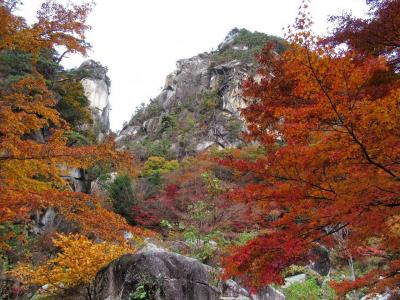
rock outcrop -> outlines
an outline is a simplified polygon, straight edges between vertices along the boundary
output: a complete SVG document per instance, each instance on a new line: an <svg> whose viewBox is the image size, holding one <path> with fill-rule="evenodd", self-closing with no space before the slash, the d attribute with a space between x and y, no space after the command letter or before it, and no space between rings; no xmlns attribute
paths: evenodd
<svg viewBox="0 0 400 300"><path fill-rule="evenodd" d="M268 286L260 290L257 294L253 294L241 286L236 282L232 280L228 280L222 284L222 293L221 300L285 300L284 294L276 289L270 286Z"/></svg>
<svg viewBox="0 0 400 300"><path fill-rule="evenodd" d="M217 271L212 267L202 264L198 260L168 251L149 242L142 250L135 254L130 254L122 256L98 272L94 282L94 300L128 300L133 298L141 292L146 292L146 299L163 300L215 300L219 299L242 300L285 300L285 296L279 291L269 286L261 290L257 294L253 294L232 280L222 282L218 280Z"/></svg>
<svg viewBox="0 0 400 300"><path fill-rule="evenodd" d="M121 147L135 150L144 144L155 143L155 147L161 147L162 141L169 141L168 150L166 155L172 158L181 158L185 156L195 154L213 146L217 146L221 148L236 146L244 142L240 139L241 132L245 130L244 123L240 116L239 109L244 107L241 86L242 81L247 77L254 74L257 65L254 57L255 49L261 49L267 40L279 40L274 37L259 33L252 33L246 30L233 29L216 51L209 53L203 53L188 59L179 60L175 71L167 76L162 92L147 105L140 108L130 121L119 133L117 141Z"/></svg>
<svg viewBox="0 0 400 300"><path fill-rule="evenodd" d="M219 299L220 294L216 288L210 283L212 279L209 271L210 267L202 264L195 259L190 258L174 253L155 249L140 252L134 255L125 255L119 258L100 271L97 275L94 283L95 299L100 300L119 300L132 299L134 293L141 289L147 293L151 299L174 300L215 300Z"/></svg>
<svg viewBox="0 0 400 300"><path fill-rule="evenodd" d="M84 170L79 168L67 168L66 173L63 177L64 179L68 181L72 191L88 193L90 191L90 187L91 183L88 177L88 176Z"/></svg>
<svg viewBox="0 0 400 300"><path fill-rule="evenodd" d="M99 63L92 60L87 60L79 67L78 71L82 77L81 82L86 96L90 103L90 109L92 114L94 130L99 140L103 139L105 134L107 134L110 128L109 114L110 110L110 104L109 99L111 82L107 75L107 68L103 66Z"/></svg>
<svg viewBox="0 0 400 300"><path fill-rule="evenodd" d="M327 276L328 275L330 271L331 265L329 254L329 249L324 246L320 245L319 247L313 248L311 252L313 259L310 265L311 269L323 276Z"/></svg>

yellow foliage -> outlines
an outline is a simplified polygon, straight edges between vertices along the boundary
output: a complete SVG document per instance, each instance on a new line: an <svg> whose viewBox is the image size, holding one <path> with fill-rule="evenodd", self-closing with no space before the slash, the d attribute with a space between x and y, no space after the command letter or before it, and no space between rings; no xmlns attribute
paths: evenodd
<svg viewBox="0 0 400 300"><path fill-rule="evenodd" d="M61 251L54 257L41 266L37 267L27 264L20 264L8 274L16 278L25 284L38 285L42 286L47 284L50 286L49 291L56 292L60 289L65 289L83 285L88 287L99 270L121 255L129 253L134 253L135 249L126 245L117 245L107 242L96 243L81 235L59 235L52 241Z"/></svg>
<svg viewBox="0 0 400 300"><path fill-rule="evenodd" d="M148 159L145 163L142 172L142 176L148 177L157 174L161 175L168 172L176 169L179 167L179 163L175 160L171 160L169 161L162 157L154 156L153 156L148 158Z"/></svg>

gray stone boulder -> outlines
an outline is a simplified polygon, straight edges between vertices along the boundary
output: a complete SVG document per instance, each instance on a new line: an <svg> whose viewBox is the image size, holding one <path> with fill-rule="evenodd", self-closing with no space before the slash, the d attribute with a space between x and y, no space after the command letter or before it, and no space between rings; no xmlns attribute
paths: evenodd
<svg viewBox="0 0 400 300"><path fill-rule="evenodd" d="M222 289L222 293L221 300L285 300L284 294L278 290L270 286L268 286L262 289L255 294L250 293L250 292L241 286L235 281L231 280L226 280L228 281L223 282L221 287Z"/></svg>
<svg viewBox="0 0 400 300"><path fill-rule="evenodd" d="M292 285L293 284L298 283L302 283L306 281L307 277L307 275L305 274L300 274L296 275L288 277L285 278L285 285L284 283L283 288L286 288Z"/></svg>
<svg viewBox="0 0 400 300"><path fill-rule="evenodd" d="M329 256L329 249L324 246L320 245L319 247L314 248L311 252L312 257L313 257L312 261L310 265L311 269L323 276L327 276L328 275L330 270L331 264Z"/></svg>
<svg viewBox="0 0 400 300"><path fill-rule="evenodd" d="M140 288L145 288L151 295L152 299L175 300L215 300L220 299L220 292L209 282L213 281L211 268L201 263L197 260L174 253L168 252L161 249L148 249L135 254L130 254L122 256L101 270L97 275L94 282L94 291L95 295L94 299L101 300L107 299L110 300L128 300Z"/></svg>

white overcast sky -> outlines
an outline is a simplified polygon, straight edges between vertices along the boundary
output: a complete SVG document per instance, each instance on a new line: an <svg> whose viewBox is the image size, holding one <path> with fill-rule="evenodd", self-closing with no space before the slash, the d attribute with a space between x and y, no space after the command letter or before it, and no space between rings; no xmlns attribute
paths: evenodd
<svg viewBox="0 0 400 300"><path fill-rule="evenodd" d="M99 61L109 68L109 76L112 82L110 101L112 106L111 117L111 126L114 131L120 130L124 122L129 120L135 109L142 102L147 102L159 93L164 83L165 77L175 69L175 63L178 59L187 58L216 48L230 30L235 27L276 35L283 36L282 28L294 22L301 0L158 0L95 0L96 5L89 19L92 30L87 34L87 38L94 48L89 54L90 58ZM359 16L366 12L365 0L312 0L311 11L315 25L315 31L321 34L326 33L328 26L327 19L329 15L350 11ZM30 21L34 20L35 12L43 0L24 0L19 13ZM77 67L85 58L73 57L64 61L65 67ZM74 4L81 1L74 0Z"/></svg>

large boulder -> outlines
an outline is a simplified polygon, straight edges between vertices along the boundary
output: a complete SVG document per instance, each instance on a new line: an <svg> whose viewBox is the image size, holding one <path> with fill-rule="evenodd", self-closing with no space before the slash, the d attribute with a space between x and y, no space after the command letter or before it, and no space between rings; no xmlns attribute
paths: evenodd
<svg viewBox="0 0 400 300"><path fill-rule="evenodd" d="M312 249L311 254L312 259L310 267L313 270L319 274L323 276L327 276L329 274L331 263L330 264L329 251L327 247L321 245L317 247Z"/></svg>
<svg viewBox="0 0 400 300"><path fill-rule="evenodd" d="M213 279L209 267L194 259L160 249L148 249L133 255L130 254L122 256L101 270L97 275L94 284L95 299L100 300L108 299L109 300L131 299L134 293L143 288L152 294L153 299L174 300L216 300L220 298L218 290L210 283Z"/></svg>

